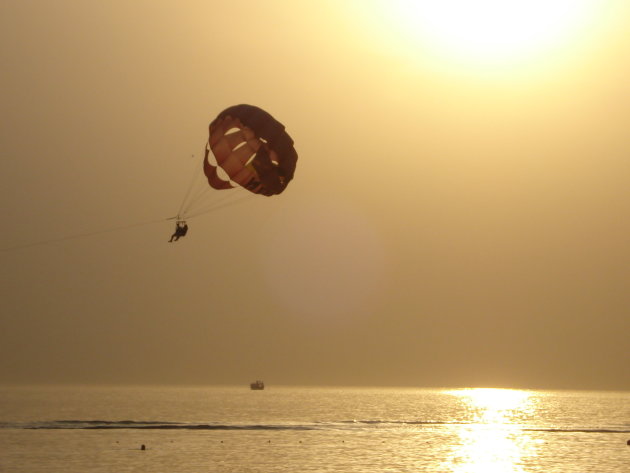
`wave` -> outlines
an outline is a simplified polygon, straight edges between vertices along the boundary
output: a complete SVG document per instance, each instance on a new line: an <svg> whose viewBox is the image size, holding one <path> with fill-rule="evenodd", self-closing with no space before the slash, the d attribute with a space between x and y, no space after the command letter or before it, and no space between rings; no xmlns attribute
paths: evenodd
<svg viewBox="0 0 630 473"><path fill-rule="evenodd" d="M420 421L398 420L348 420L346 421L341 421L340 424L351 424L358 425L356 424L375 425L429 425L427 426L436 425L436 426L443 425L473 425L469 422L443 421Z"/></svg>
<svg viewBox="0 0 630 473"><path fill-rule="evenodd" d="M166 421L145 421L125 420L111 421L94 419L96 420L61 420L9 423L0 421L0 429L57 430L115 430L126 429L149 430L195 430L218 431L222 430L275 431L340 430L350 430L367 427L376 429L381 428L410 426L415 427L465 426L507 428L525 432L572 433L630 433L630 428L622 427L607 428L533 427L514 424L494 425L460 422L424 421L378 420L349 420L334 422L316 422L307 424L239 424L203 423L190 423Z"/></svg>
<svg viewBox="0 0 630 473"><path fill-rule="evenodd" d="M318 428L317 426L300 425L250 424L229 424L207 423L185 423L162 421L139 421L127 420L115 421L93 420L57 420L53 421L30 422L24 423L0 423L0 429L56 430L105 430L128 429L159 430L314 430Z"/></svg>
<svg viewBox="0 0 630 473"><path fill-rule="evenodd" d="M562 433L630 433L630 429L615 429L593 428L523 428L522 431L528 432L539 432Z"/></svg>
<svg viewBox="0 0 630 473"><path fill-rule="evenodd" d="M509 428L526 432L572 433L630 433L630 428L626 427L612 427L608 428L594 427L527 427L517 424L503 424L498 426L493 424L483 424L467 422L439 421L403 421L381 420L353 420L351 421L343 421L342 423L350 424L381 425L406 425L413 426L417 425L424 426L463 426L467 425L472 426L483 426L503 428Z"/></svg>

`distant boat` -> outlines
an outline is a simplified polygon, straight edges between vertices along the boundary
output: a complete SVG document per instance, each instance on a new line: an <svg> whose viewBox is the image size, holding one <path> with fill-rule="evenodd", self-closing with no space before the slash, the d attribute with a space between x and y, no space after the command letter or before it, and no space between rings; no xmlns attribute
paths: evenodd
<svg viewBox="0 0 630 473"><path fill-rule="evenodd" d="M256 381L250 384L251 391L252 390L264 390L265 386L263 381L259 380Z"/></svg>

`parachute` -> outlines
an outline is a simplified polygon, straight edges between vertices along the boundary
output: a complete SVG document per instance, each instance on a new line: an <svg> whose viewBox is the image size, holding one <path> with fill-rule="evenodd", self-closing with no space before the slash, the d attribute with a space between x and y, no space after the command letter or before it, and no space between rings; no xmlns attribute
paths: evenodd
<svg viewBox="0 0 630 473"><path fill-rule="evenodd" d="M292 138L285 132L285 127L267 112L252 105L241 104L224 109L209 125L209 139L205 149L204 172L210 186L218 190L234 188L231 181L255 194L270 196L282 193L293 178L298 156ZM216 171L219 166L229 177L230 181L221 178ZM216 160L216 165L210 163L209 158L210 150Z"/></svg>
<svg viewBox="0 0 630 473"><path fill-rule="evenodd" d="M203 182L192 182L176 216L170 219L185 220L243 200L243 193L251 197L255 195L271 196L281 194L294 176L298 155L295 149L293 140L286 131L284 125L263 109L252 105L241 104L229 107L219 113L209 126L209 136L206 144L202 170L205 178L201 174L201 168L197 168ZM234 190L221 197L207 195L208 191L226 191L230 189Z"/></svg>

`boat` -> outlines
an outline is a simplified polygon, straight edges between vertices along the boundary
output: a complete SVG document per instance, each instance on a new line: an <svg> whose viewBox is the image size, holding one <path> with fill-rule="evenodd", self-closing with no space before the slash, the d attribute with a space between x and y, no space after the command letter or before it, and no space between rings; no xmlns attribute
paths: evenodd
<svg viewBox="0 0 630 473"><path fill-rule="evenodd" d="M264 390L264 388L265 386L263 381L259 380L256 381L250 384L251 391L252 390Z"/></svg>

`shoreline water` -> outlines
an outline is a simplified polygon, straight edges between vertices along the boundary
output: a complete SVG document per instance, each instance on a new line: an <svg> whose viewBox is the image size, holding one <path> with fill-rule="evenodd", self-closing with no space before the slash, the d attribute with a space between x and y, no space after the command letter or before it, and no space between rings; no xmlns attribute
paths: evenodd
<svg viewBox="0 0 630 473"><path fill-rule="evenodd" d="M540 473L544 472L599 471L625 473L630 460L630 448L625 444L630 436L630 392L556 391L534 391L482 389L310 388L276 387L256 394L246 387L202 387L184 388L162 387L22 388L0 389L0 464L2 473L63 471L67 473L92 472L152 472L247 471L251 472L338 471L348 472L385 471Z"/></svg>

